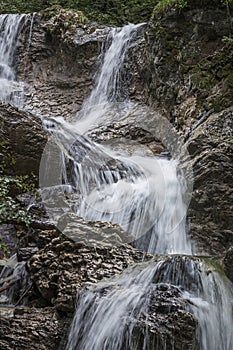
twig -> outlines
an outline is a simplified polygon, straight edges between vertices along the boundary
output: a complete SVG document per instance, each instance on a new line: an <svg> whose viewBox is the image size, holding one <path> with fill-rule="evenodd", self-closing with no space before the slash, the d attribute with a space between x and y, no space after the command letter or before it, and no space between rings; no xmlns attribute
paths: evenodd
<svg viewBox="0 0 233 350"><path fill-rule="evenodd" d="M9 288L19 280L17 279L15 280L14 280L10 282L6 285L2 286L0 289L0 293L8 289Z"/></svg>
<svg viewBox="0 0 233 350"><path fill-rule="evenodd" d="M1 279L0 282L0 284L2 284L16 277L15 276L14 274L13 274L9 276Z"/></svg>
<svg viewBox="0 0 233 350"><path fill-rule="evenodd" d="M23 293L20 297L18 301L15 303L14 307L18 306L19 304L22 300L27 294L30 290L32 288L32 284L28 286L28 287Z"/></svg>

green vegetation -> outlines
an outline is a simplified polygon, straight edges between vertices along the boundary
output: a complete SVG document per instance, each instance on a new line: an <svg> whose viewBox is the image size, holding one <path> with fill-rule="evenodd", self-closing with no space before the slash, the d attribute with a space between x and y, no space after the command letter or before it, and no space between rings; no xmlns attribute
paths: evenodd
<svg viewBox="0 0 233 350"><path fill-rule="evenodd" d="M156 6L155 5L154 12L159 11L166 11L168 7L173 7L177 9L179 9L183 8L187 6L188 0L160 0Z"/></svg>
<svg viewBox="0 0 233 350"><path fill-rule="evenodd" d="M151 16L152 12L165 11L170 7L181 9L186 7L210 5L221 5L225 6L229 14L231 4L233 3L233 0L96 0L29 0L0 0L0 13L25 13L41 11L53 6L58 5L67 9L73 9L81 11L91 20L103 23L114 24L118 25L129 22L137 23L139 22L148 21Z"/></svg>
<svg viewBox="0 0 233 350"><path fill-rule="evenodd" d="M64 38L67 32L71 33L75 33L77 29L78 26L82 26L83 25L88 24L88 20L86 16L80 11L74 10L66 10L62 8L62 7L58 5L54 5L54 6L43 11L43 14L46 19L49 20L47 24L46 25L47 32L51 33L49 34L54 34L60 38Z"/></svg>
<svg viewBox="0 0 233 350"><path fill-rule="evenodd" d="M55 5L59 5L67 9L75 9L81 11L91 20L107 23L120 24L127 22L138 22L147 21L150 17L154 7L157 4L158 0L101 0L97 1L93 0L27 0L8 0L2 1L0 0L0 13L26 13L40 11Z"/></svg>
<svg viewBox="0 0 233 350"><path fill-rule="evenodd" d="M5 142L1 142L0 145L1 149L0 154L1 159L0 166L0 224L4 223L13 222L20 223L20 222L24 223L28 226L31 221L31 219L27 211L23 208L19 202L16 197L21 194L28 192L35 191L35 183L36 177L32 174L31 176L27 175L21 176L10 176L3 173L5 169L7 164L14 164L14 160L11 155L9 150L9 146Z"/></svg>

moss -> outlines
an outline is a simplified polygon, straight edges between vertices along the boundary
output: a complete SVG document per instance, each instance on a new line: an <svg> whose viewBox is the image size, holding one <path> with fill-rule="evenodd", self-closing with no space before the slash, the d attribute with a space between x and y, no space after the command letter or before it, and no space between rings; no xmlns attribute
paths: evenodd
<svg viewBox="0 0 233 350"><path fill-rule="evenodd" d="M228 12L232 10L233 10L233 2L232 0L228 0L228 4L226 4L226 0L160 0L156 5L153 10L152 14L152 18L164 14L170 10L176 10L180 12L184 9L205 8L210 8L210 7L214 8L218 7L221 8L225 7Z"/></svg>
<svg viewBox="0 0 233 350"><path fill-rule="evenodd" d="M221 276L226 277L224 270L222 259L214 257L201 257L201 259L205 264L207 272L210 271L208 272L214 271L218 272Z"/></svg>
<svg viewBox="0 0 233 350"><path fill-rule="evenodd" d="M171 8L180 9L185 8L187 5L188 0L160 0L156 6L155 7L153 11L153 15L154 15L159 12L165 12L169 9Z"/></svg>
<svg viewBox="0 0 233 350"><path fill-rule="evenodd" d="M209 108L213 108L216 112L221 110L224 107L228 107L232 103L233 87L233 44L228 44L223 46L223 48L203 60L197 65L192 68L191 76L192 82L197 91L198 98L204 101L207 93L216 86L218 86L218 90L221 94L220 96L216 96L215 97L213 93L213 99L209 98L210 105Z"/></svg>
<svg viewBox="0 0 233 350"><path fill-rule="evenodd" d="M88 24L89 21L85 15L80 11L64 9L59 6L54 6L47 9L42 12L42 16L48 21L45 26L46 29L49 34L57 36L63 38L68 34L74 34L78 27Z"/></svg>
<svg viewBox="0 0 233 350"><path fill-rule="evenodd" d="M233 71L231 70L230 69L228 75L227 80L227 84L230 90L231 89L233 93Z"/></svg>

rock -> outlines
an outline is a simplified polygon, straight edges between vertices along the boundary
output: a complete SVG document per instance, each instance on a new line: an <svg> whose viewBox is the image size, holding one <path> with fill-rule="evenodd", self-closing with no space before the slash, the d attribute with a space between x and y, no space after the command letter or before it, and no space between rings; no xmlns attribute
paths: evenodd
<svg viewBox="0 0 233 350"><path fill-rule="evenodd" d="M102 43L109 31L109 27L103 26L96 28L96 24L87 24L86 20L81 23L71 24L71 31L69 26L65 27L66 21L62 20L56 12L50 11L43 13L36 13L34 18L32 35L30 39L30 50L25 49L28 45L29 28L30 24L28 22L28 28L21 35L21 40L18 44L18 65L17 70L19 78L26 82L25 93L25 107L33 112L45 116L62 116L68 118L75 116L82 104L84 99L89 93L92 87L93 72ZM67 18L67 20L75 20L77 11L67 10L61 10L61 17Z"/></svg>
<svg viewBox="0 0 233 350"><path fill-rule="evenodd" d="M30 350L36 349L41 350L57 350L64 334L65 334L70 320L59 317L59 316L54 308L47 308L39 309L23 307L15 308L14 313L14 317L6 319L7 318L0 318L1 327L0 331L1 345L1 350L13 350L11 349Z"/></svg>
<svg viewBox="0 0 233 350"><path fill-rule="evenodd" d="M19 262L22 261L26 261L30 259L31 257L32 256L37 253L39 249L36 247L26 247L24 248L19 248L17 251L17 258Z"/></svg>
<svg viewBox="0 0 233 350"><path fill-rule="evenodd" d="M6 245L10 255L12 255L16 253L18 245L17 231L14 224L4 224L0 225L0 232L1 242L4 242Z"/></svg>
<svg viewBox="0 0 233 350"><path fill-rule="evenodd" d="M144 89L146 96L146 101L163 114L175 125L177 129L185 133L189 128L207 112L213 109L217 112L232 105L232 43L224 43L223 38L229 36L229 19L226 13L226 9L220 1L213 2L193 1L186 1L186 5L177 7L172 3L164 9L158 6L154 11L146 31L146 47L141 68L141 77L144 82Z"/></svg>
<svg viewBox="0 0 233 350"><path fill-rule="evenodd" d="M80 242L75 242L65 235L57 234L57 236L50 240L47 245L30 259L30 271L31 277L40 293L44 299L56 306L57 310L68 312L72 312L74 308L77 292L81 285L86 282L90 282L94 283L104 278L110 277L121 272L132 263L141 261L147 257L143 252L137 250L126 244L119 246L106 246L97 242L95 245L86 245ZM117 234L120 229L115 225L100 223L86 223L82 219L82 230L88 232L95 232L96 228L98 232L111 229Z"/></svg>
<svg viewBox="0 0 233 350"><path fill-rule="evenodd" d="M0 105L0 143L6 142L7 147L9 144L9 151L14 162L9 161L4 170L7 174L20 175L31 174L32 171L36 175L38 175L41 156L47 140L47 135L42 127L39 119L35 118L32 114L19 110L13 106L2 103Z"/></svg>
<svg viewBox="0 0 233 350"><path fill-rule="evenodd" d="M190 219L190 231L192 236L198 244L199 252L201 251L210 254L220 255L233 244L233 235L232 230L233 222L232 205L233 189L232 182L233 160L233 143L232 139L233 121L233 107L217 113L210 114L206 121L200 124L197 128L193 130L187 143L188 150L192 160L192 165L194 177L194 186L190 206L188 211L188 215Z"/></svg>
<svg viewBox="0 0 233 350"><path fill-rule="evenodd" d="M225 272L227 277L233 282L233 246L227 250L227 251L223 259L223 263L224 269Z"/></svg>
<svg viewBox="0 0 233 350"><path fill-rule="evenodd" d="M197 321L191 312L187 311L187 302L183 299L181 290L173 285L161 284L154 286L150 296L149 306L147 312L140 315L135 321L132 333L133 336L131 341L135 350L141 350L146 338L148 349L156 348L161 349L165 347L169 350L179 350L184 348L188 350L194 350L199 348L196 338ZM127 348L127 341L122 349Z"/></svg>

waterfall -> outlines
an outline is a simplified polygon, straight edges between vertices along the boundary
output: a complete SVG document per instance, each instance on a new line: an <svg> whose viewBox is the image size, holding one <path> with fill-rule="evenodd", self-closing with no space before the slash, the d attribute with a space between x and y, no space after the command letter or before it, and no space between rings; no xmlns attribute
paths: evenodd
<svg viewBox="0 0 233 350"><path fill-rule="evenodd" d="M128 78L125 67L129 52L132 48L143 25L129 24L122 28L113 28L108 35L99 58L100 65L92 92L83 105L82 109L75 122L70 124L59 118L55 120L43 120L44 125L52 134L60 153L54 162L54 154L48 152L51 162L46 157L42 160L41 183L45 190L44 203L52 198L57 189L65 189L68 202L60 207L55 214L53 205L46 205L54 220L72 208L72 212L88 220L110 221L119 224L131 237L137 247L153 254L163 254L158 260L154 259L130 267L121 274L109 280L87 285L80 291L77 301L77 308L71 326L66 347L67 350L150 350L151 337L158 337L153 348L165 350L167 345L158 332L155 336L146 329L143 335L143 340L135 336L137 324L149 314L151 304L158 291L168 291L177 297L183 309L193 314L198 321L197 340L201 350L231 350L233 346L233 338L231 327L233 323L231 302L233 298L231 286L218 269L199 258L192 257L192 247L186 231L186 216L187 206L184 200L187 185L178 160L143 154L136 151L131 154L122 148L120 152L94 142L85 135L96 125L130 113L131 103L128 92ZM23 21L29 21L28 15L0 15L0 99L18 106L22 104L23 92L23 83L16 80L15 57L16 43ZM13 280L12 286L3 292L0 303L11 305L24 303L24 292L29 282L24 262L17 263L13 257L14 265L3 268L0 278L3 284ZM34 14L31 19L27 50L30 46ZM61 166L49 172L50 165Z"/></svg>
<svg viewBox="0 0 233 350"><path fill-rule="evenodd" d="M139 264L126 270L122 275L116 277L109 281L87 286L78 297L77 309L70 330L66 350L88 349L93 350L110 350L127 349L137 350L152 349L148 346L155 336L156 349L166 349L166 340L160 339L159 330L157 336L145 332L143 344L134 339L137 323L144 314L148 314L153 292L157 290L165 290L173 287L174 293L188 302L183 308L189 310L198 318L197 341L201 350L230 350L233 346L233 335L231 330L233 321L232 312L232 300L233 296L230 284L212 267L212 271L207 271L205 265L201 260L183 256L161 257L160 262ZM173 343L171 338L169 343Z"/></svg>
<svg viewBox="0 0 233 350"><path fill-rule="evenodd" d="M204 264L199 264L201 285L196 293L187 292L187 297L192 303L192 311L197 318L199 323L198 332L198 338L200 342L200 346L201 350L210 350L208 349L217 350L229 350L233 348L233 337L232 326L233 322L232 303L233 298L232 287L227 279L217 271L205 271L205 267Z"/></svg>
<svg viewBox="0 0 233 350"><path fill-rule="evenodd" d="M30 284L28 271L27 273L25 264L26 265L25 261L19 262L18 263L16 255L13 255L7 262L0 274L0 286L2 290L0 300L0 305L14 306L15 304L19 305L23 305L27 304L27 297L24 297L24 294L31 284ZM7 288L4 290L5 285Z"/></svg>
<svg viewBox="0 0 233 350"><path fill-rule="evenodd" d="M0 16L0 100L10 103L18 107L22 106L24 93L24 86L23 82L17 80L15 69L15 57L16 45L18 37L20 30L24 23L30 20L32 27L33 19L33 15L17 14L5 14Z"/></svg>
<svg viewBox="0 0 233 350"><path fill-rule="evenodd" d="M102 66L96 78L95 86L90 96L83 105L82 117L74 124L70 125L61 120L59 126L55 121L50 129L55 133L56 141L62 148L72 170L67 174L64 158L62 162L63 181L69 183L79 199L73 207L76 214L89 220L111 221L118 224L136 240L136 246L152 253L171 254L160 258L159 262L152 261L130 267L120 275L94 285L88 285L78 294L77 309L71 327L66 348L68 350L116 350L120 349L145 350L149 348L151 334L145 332L143 342L135 341L135 328L139 319L148 312L152 293L161 287L174 288L179 296L184 302L184 309L194 314L198 321L197 340L201 350L231 350L233 346L231 327L233 322L231 301L233 297L230 285L213 266L210 271L201 259L191 257L192 249L186 230L186 214L187 208L184 202L186 183L177 161L164 158L135 154L128 155L125 151L117 152L104 146L98 145L85 136L78 135L77 131L85 133L105 115L114 108L112 103L116 103L122 96L122 84L120 72L132 40L140 26L129 25L119 29L113 29L108 36L106 53L102 55ZM156 349L166 349L166 342L157 334Z"/></svg>
<svg viewBox="0 0 233 350"><path fill-rule="evenodd" d="M116 103L120 103L120 107L122 110L124 104L128 101L128 88L129 84L124 65L130 48L135 45L135 41L137 38L137 34L141 27L143 28L144 23L135 25L130 23L122 28L113 28L108 35L99 57L100 67L96 74L95 79L94 87L90 95L83 104L81 112L79 114L79 120L77 124L78 131L83 133L90 129L91 126L97 121L98 123L104 117L111 113L112 108L115 108Z"/></svg>

